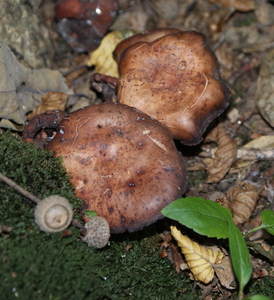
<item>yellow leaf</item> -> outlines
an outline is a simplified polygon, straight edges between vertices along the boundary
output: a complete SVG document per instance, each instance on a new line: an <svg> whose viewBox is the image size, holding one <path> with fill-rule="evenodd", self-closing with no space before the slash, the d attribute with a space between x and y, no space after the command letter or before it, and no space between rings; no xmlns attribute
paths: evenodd
<svg viewBox="0 0 274 300"><path fill-rule="evenodd" d="M213 279L214 275L214 270L212 266L220 263L224 255L221 251L214 251L208 247L202 246L195 242L191 240L186 236L182 235L180 231L174 226L171 226L171 234L176 240L184 255L189 268L193 275L195 280L197 280L207 284Z"/></svg>
<svg viewBox="0 0 274 300"><path fill-rule="evenodd" d="M114 59L112 54L118 43L136 33L135 31L131 30L124 30L122 31L115 31L111 32L105 36L101 42L100 46L92 53L87 63L88 66L92 66L95 65L95 72L119 78L118 68L118 64Z"/></svg>

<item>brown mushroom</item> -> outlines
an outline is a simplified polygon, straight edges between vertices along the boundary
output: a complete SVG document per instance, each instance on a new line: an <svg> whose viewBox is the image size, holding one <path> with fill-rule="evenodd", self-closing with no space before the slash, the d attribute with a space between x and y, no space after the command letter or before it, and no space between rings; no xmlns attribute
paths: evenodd
<svg viewBox="0 0 274 300"><path fill-rule="evenodd" d="M144 34L140 34L123 41L118 45L114 55L119 63L118 102L135 107L158 120L168 127L174 138L179 139L186 145L195 145L202 141L202 135L210 122L224 111L228 104L229 91L222 82L216 57L211 49L206 45L204 35L194 31L181 31L174 29L153 29Z"/></svg>
<svg viewBox="0 0 274 300"><path fill-rule="evenodd" d="M90 51L94 50L99 46L100 42L108 28L115 18L119 8L118 0L59 0L55 6L55 17L59 20L57 27L58 31L72 48L77 52Z"/></svg>
<svg viewBox="0 0 274 300"><path fill-rule="evenodd" d="M134 108L122 104L106 103L105 104L89 106L74 112L64 118L61 123L53 140L48 144L47 148L63 158L63 163L69 174L77 196L83 199L86 204L86 209L96 211L97 215L104 218L109 222L111 233L120 233L126 230L131 232L141 229L162 217L161 211L167 204L180 197L186 190L186 172L182 157L178 152L169 131L158 121Z"/></svg>

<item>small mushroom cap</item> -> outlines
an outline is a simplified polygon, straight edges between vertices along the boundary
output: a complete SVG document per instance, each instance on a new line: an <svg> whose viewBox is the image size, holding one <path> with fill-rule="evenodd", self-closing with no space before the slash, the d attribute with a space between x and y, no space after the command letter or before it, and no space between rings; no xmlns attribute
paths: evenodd
<svg viewBox="0 0 274 300"><path fill-rule="evenodd" d="M43 231L47 233L53 233L60 232L64 230L68 227L72 220L73 214L72 206L71 205L66 198L62 197L58 195L53 195L45 198L37 203L34 214L35 216L35 221L38 227Z"/></svg>
<svg viewBox="0 0 274 300"><path fill-rule="evenodd" d="M77 196L83 199L86 204L86 209L96 211L97 215L106 219L109 224L111 233L120 233L126 231L137 231L163 217L160 211L169 203L182 196L186 189L186 172L182 156L178 153L173 140L166 127L151 117L131 107L121 104L106 103L99 105L88 106L72 113L61 122L60 128L53 139L48 145L48 149L53 151L55 155L63 157L63 163L69 174Z"/></svg>
<svg viewBox="0 0 274 300"><path fill-rule="evenodd" d="M118 102L135 107L158 120L167 126L174 138L179 139L186 145L194 145L202 142L202 135L210 122L224 111L228 104L229 91L222 82L216 57L213 52L205 43L205 38L203 34L193 31L180 31L176 30L150 42L142 41L133 43L125 41L130 46L121 51L119 65ZM154 34L151 30L148 35Z"/></svg>

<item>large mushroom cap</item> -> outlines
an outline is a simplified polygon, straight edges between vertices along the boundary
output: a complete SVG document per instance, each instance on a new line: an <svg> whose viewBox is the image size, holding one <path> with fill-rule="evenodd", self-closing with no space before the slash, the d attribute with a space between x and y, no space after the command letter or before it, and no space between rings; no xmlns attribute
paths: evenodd
<svg viewBox="0 0 274 300"><path fill-rule="evenodd" d="M136 43L141 42L152 42L159 38L160 38L168 34L174 33L177 32L181 32L181 30L174 28L157 28L149 30L148 30L134 35L129 38L125 39L118 44L115 49L113 53L115 60L119 63L123 57L124 51L129 47Z"/></svg>
<svg viewBox="0 0 274 300"><path fill-rule="evenodd" d="M175 30L167 34L162 30L162 36L156 35L156 39L148 42L143 35L139 35L140 41L134 36L124 41L118 46L116 56L118 56L120 76L118 86L118 102L135 107L163 123L168 127L174 138L180 139L185 145L194 145L202 141L202 135L210 122L224 111L228 104L229 92L221 80L218 63L214 54L206 44L204 35L194 31L181 31ZM145 35L155 36L155 31L149 31Z"/></svg>
<svg viewBox="0 0 274 300"><path fill-rule="evenodd" d="M186 173L182 156L178 153L171 136L166 127L151 117L131 107L122 104L106 103L99 105L89 106L72 113L62 121L55 137L48 145L48 149L53 151L56 156L62 156L64 165L71 177L71 183L75 186L76 195L84 200L88 210L93 210L108 221L112 233L120 233L126 230L131 231L138 230L162 217L161 210L168 204L182 195L186 188Z"/></svg>

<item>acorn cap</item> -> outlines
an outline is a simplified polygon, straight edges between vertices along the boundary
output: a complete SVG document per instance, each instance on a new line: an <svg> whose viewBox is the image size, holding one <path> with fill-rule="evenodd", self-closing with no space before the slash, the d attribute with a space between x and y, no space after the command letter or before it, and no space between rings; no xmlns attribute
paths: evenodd
<svg viewBox="0 0 274 300"><path fill-rule="evenodd" d="M97 216L95 216L90 219L85 225L86 230L85 237L82 238L82 241L86 242L88 245L97 248L102 248L106 246L108 242L110 235L110 230L108 222L104 218Z"/></svg>

